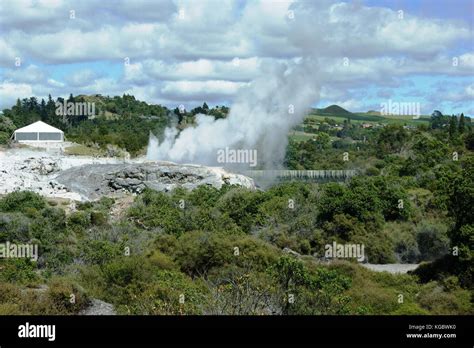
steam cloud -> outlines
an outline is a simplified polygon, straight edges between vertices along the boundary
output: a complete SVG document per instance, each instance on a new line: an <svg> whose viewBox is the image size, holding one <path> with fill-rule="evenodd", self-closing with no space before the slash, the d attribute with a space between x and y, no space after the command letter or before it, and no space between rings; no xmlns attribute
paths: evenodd
<svg viewBox="0 0 474 348"><path fill-rule="evenodd" d="M319 99L319 86L317 82L317 65L315 60L307 58L294 62L289 65L279 64L265 68L260 76L240 91L234 102L226 119L214 120L214 117L200 114L196 119L197 126L187 128L180 132L175 128L167 128L161 144L155 136L151 135L146 157L151 160L167 160L180 163L197 163L207 165L217 165L217 151L227 147L233 149L256 149L258 156L258 165L267 169L280 167L283 161L287 144L287 134L290 129L301 122L309 107Z"/></svg>

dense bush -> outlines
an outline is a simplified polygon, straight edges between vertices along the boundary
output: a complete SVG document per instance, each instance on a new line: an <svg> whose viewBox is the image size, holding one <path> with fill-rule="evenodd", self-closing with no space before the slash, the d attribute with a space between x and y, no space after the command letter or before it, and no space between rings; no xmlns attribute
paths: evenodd
<svg viewBox="0 0 474 348"><path fill-rule="evenodd" d="M46 201L39 195L33 192L29 191L17 191L8 194L0 200L0 211L7 212L27 212L28 209L33 209L38 210L43 209L46 205Z"/></svg>
<svg viewBox="0 0 474 348"><path fill-rule="evenodd" d="M200 314L204 299L202 295L205 290L198 282L194 282L182 273L161 268L155 258L151 260L140 256L131 256L119 258L103 266L100 271L103 279L106 295L105 299L117 305L119 312L130 314Z"/></svg>
<svg viewBox="0 0 474 348"><path fill-rule="evenodd" d="M419 295L419 303L422 308L426 309L429 313L438 315L442 314L446 315L463 314L474 314L471 302L471 295L468 291L460 289L461 288L452 289L449 293L445 291L440 291L438 283L432 282L425 285Z"/></svg>
<svg viewBox="0 0 474 348"><path fill-rule="evenodd" d="M50 280L46 285L41 288L33 288L23 289L14 285L0 283L0 315L69 315L76 314L86 307L89 301L82 288L68 278L56 278Z"/></svg>
<svg viewBox="0 0 474 348"><path fill-rule="evenodd" d="M254 270L264 270L277 256L276 250L271 246L257 239L250 236L220 233L196 232L192 232L180 236L173 254L177 263L183 271L191 275L203 275L208 271L216 267L221 267L228 264L247 265L251 265Z"/></svg>
<svg viewBox="0 0 474 348"><path fill-rule="evenodd" d="M434 260L448 253L449 251L450 243L449 239L447 235L447 227L444 225L439 223L437 224L433 224L426 222L422 222L417 228L416 235L418 247L421 254L420 256L422 260Z"/></svg>
<svg viewBox="0 0 474 348"><path fill-rule="evenodd" d="M31 223L31 219L20 213L0 213L0 242L4 242L8 241L13 242L26 242L30 240L29 225Z"/></svg>
<svg viewBox="0 0 474 348"><path fill-rule="evenodd" d="M2 115L0 115L0 144L7 144L14 131L16 128L11 119Z"/></svg>
<svg viewBox="0 0 474 348"><path fill-rule="evenodd" d="M269 269L270 273L276 281L280 294L280 300L281 314L343 314L347 313L347 306L350 301L350 297L344 295L344 292L351 287L351 279L341 274L336 270L329 270L325 268L318 268L314 270L308 269L302 261L289 257L285 256L278 259Z"/></svg>
<svg viewBox="0 0 474 348"><path fill-rule="evenodd" d="M36 264L35 262L25 258L20 258L18 259L6 259L0 261L0 282L6 282L26 284L33 284L39 280L39 278L36 272Z"/></svg>

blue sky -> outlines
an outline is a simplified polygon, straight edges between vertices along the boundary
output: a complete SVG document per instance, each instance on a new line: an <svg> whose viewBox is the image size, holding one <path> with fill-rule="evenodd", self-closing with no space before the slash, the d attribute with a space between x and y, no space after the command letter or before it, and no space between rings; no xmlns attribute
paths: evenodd
<svg viewBox="0 0 474 348"><path fill-rule="evenodd" d="M305 1L234 1L230 0L190 1L136 1L2 0L0 4L0 52L0 108L10 107L16 99L34 95L38 97L86 94L121 95L128 92L145 101L174 107L180 104L191 107L206 101L211 105L231 104L256 79L269 73L269 67L287 66L289 70L300 58L309 58L318 62L319 68L308 75L320 89L312 105L322 107L331 104L338 104L352 111L378 110L386 100L419 102L424 115L436 108L448 114L463 112L474 116L474 45L473 24L474 2L470 0L423 0ZM15 58L21 58L21 66L15 66Z"/></svg>
<svg viewBox="0 0 474 348"><path fill-rule="evenodd" d="M471 0L364 0L363 3L368 6L385 7L394 10L402 9L413 15L429 18L450 19L463 20L472 24L473 19L472 14L474 10L474 2Z"/></svg>

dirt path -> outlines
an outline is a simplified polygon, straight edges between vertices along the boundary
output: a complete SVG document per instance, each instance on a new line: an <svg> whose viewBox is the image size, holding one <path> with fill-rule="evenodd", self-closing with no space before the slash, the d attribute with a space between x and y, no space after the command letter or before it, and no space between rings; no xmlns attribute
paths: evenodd
<svg viewBox="0 0 474 348"><path fill-rule="evenodd" d="M360 265L373 271L378 272L388 272L394 274L405 274L410 271L414 270L420 265L418 264L366 264L360 263Z"/></svg>

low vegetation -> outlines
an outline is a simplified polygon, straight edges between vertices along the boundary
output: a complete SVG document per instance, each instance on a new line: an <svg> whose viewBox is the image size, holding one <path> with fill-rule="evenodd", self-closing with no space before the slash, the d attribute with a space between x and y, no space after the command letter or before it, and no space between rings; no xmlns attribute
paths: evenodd
<svg viewBox="0 0 474 348"><path fill-rule="evenodd" d="M334 120L319 124L309 121L300 126L313 137L289 142L285 165L291 169L356 169L361 174L345 182L282 182L264 191L255 191L227 185L219 189L202 186L191 192L178 188L167 194L145 189L119 218L111 219L116 202L110 198L79 204L74 211L66 210L63 205L30 192L14 192L0 198L0 243L29 243L39 246L39 259L0 259L0 314L71 314L80 312L92 297L112 303L119 314L473 314L473 275L474 224L472 213L474 202L474 162L471 121L434 114L430 121L412 128L396 124L366 127L352 121L350 113L344 115L346 122L337 126ZM148 109L130 97L118 99L101 97L101 111L129 113L119 120L104 116L68 127L68 134L83 143L91 142L101 148L114 143L134 154L141 149L149 131L167 124L159 108ZM397 275L370 271L351 259L325 262L325 246L334 242L364 245L369 263L423 263L415 272ZM138 127L135 117L143 116L148 112L158 113L158 118L143 119ZM179 120L181 127L192 121L192 111ZM128 134L130 143L119 144L120 134ZM124 101L132 102L133 108L126 110ZM221 108L221 118L229 112ZM203 104L202 111L212 112Z"/></svg>

